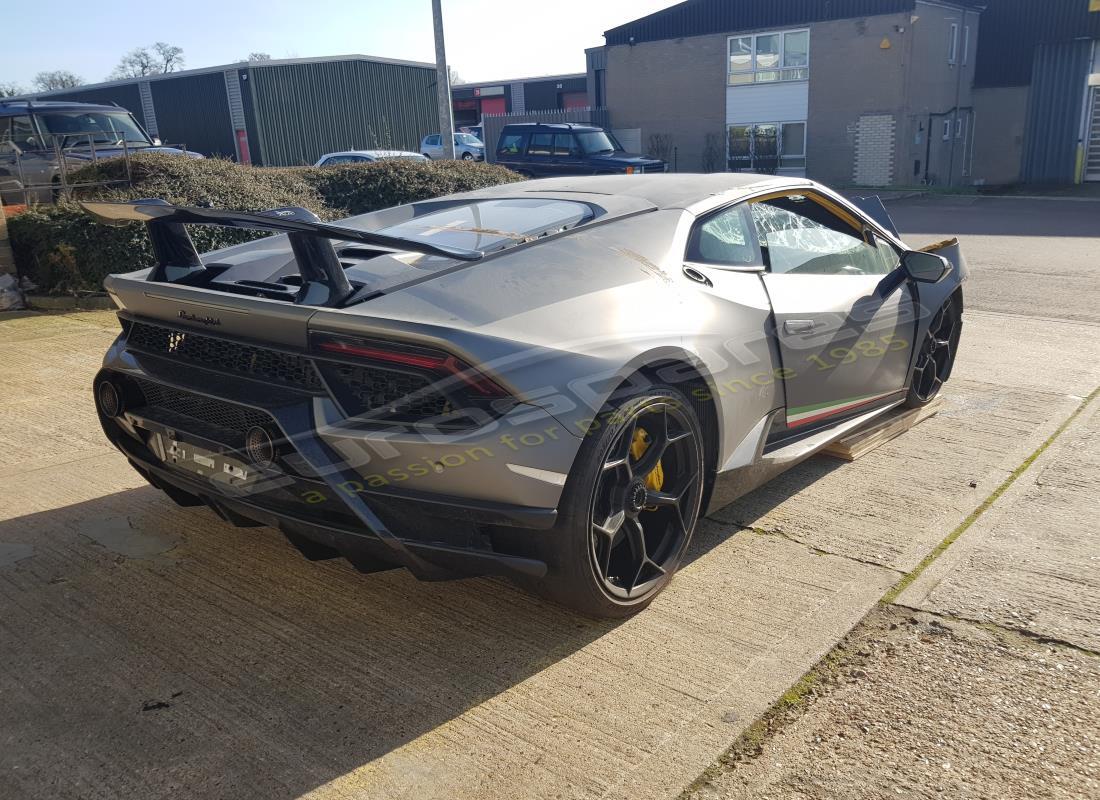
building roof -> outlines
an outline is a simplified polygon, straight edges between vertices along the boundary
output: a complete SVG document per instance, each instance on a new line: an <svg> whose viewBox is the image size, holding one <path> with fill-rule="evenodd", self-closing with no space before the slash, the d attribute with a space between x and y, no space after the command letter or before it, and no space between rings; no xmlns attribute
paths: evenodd
<svg viewBox="0 0 1100 800"><path fill-rule="evenodd" d="M687 0L676 5L610 29L604 34L607 45L620 45L720 33L804 24L823 21L897 13L914 10L916 0ZM979 8L986 0L935 0L939 4Z"/></svg>
<svg viewBox="0 0 1100 800"><path fill-rule="evenodd" d="M431 63L395 59L358 54L305 58L275 59L260 61L243 61L226 64L103 82L44 92L34 92L19 96L21 99L32 98L44 98L60 95L67 95L88 90L128 85L149 81L166 80L213 73L219 73L232 69L277 67L295 65L347 61L359 61L417 67L435 70L435 65Z"/></svg>
<svg viewBox="0 0 1100 800"><path fill-rule="evenodd" d="M451 89L472 88L520 83L541 82L576 79L586 79L586 72L554 75L534 76L502 80L464 82L460 84L453 84Z"/></svg>

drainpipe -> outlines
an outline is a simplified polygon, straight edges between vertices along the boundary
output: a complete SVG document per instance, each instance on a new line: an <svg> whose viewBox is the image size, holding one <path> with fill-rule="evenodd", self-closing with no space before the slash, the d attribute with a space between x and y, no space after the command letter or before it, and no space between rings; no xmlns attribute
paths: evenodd
<svg viewBox="0 0 1100 800"><path fill-rule="evenodd" d="M961 82L964 69L964 60L956 49L956 87L952 130L950 136L948 186L954 186L955 143L956 141L955 130L958 124L959 114L959 104L961 97ZM966 28L967 12L963 8L959 32L959 36L966 44L966 61L969 61L969 43L965 35Z"/></svg>

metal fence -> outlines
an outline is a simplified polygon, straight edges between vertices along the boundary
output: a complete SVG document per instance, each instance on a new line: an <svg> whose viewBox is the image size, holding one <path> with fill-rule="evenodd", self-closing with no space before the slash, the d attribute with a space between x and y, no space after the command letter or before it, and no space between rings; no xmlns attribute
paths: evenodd
<svg viewBox="0 0 1100 800"><path fill-rule="evenodd" d="M96 144L95 137L103 135L102 131L53 135L44 149L22 149L10 142L0 142L0 201L7 204L53 203L62 198L69 199L73 189L89 187L127 186L131 184L131 155L142 148L133 148L124 140L118 145ZM74 182L69 178L72 171L103 158L123 158L125 166L125 179ZM174 146L186 152L186 145L164 145L170 147ZM79 158L74 155L74 147L81 147ZM82 139L87 141L86 151Z"/></svg>
<svg viewBox="0 0 1100 800"><path fill-rule="evenodd" d="M575 123L590 124L609 129L610 117L607 107L585 107L573 109L540 111L494 115L485 115L482 119L484 142L486 146L486 161L495 162L496 148L500 133L505 125L520 123Z"/></svg>

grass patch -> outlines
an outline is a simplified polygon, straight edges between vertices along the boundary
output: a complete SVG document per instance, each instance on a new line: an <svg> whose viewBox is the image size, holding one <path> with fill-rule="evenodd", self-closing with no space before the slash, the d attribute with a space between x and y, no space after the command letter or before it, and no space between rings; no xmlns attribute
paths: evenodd
<svg viewBox="0 0 1100 800"><path fill-rule="evenodd" d="M1042 444L1034 451L976 508L954 529L911 571L904 576L881 598L880 602L886 604L892 603L909 586L967 530L983 514L1000 498L1003 494L1067 428L1084 410L1100 391L1099 387L1094 389Z"/></svg>

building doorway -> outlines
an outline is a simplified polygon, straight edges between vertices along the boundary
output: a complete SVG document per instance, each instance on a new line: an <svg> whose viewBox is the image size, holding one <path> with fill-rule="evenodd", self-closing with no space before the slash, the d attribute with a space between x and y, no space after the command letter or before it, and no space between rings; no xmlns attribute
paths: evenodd
<svg viewBox="0 0 1100 800"><path fill-rule="evenodd" d="M733 124L728 127L728 167L730 171L749 171L767 174L805 175L806 135L806 121L789 121L745 124Z"/></svg>

